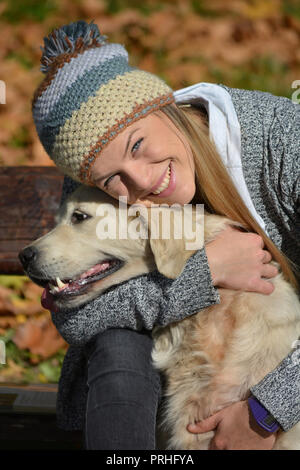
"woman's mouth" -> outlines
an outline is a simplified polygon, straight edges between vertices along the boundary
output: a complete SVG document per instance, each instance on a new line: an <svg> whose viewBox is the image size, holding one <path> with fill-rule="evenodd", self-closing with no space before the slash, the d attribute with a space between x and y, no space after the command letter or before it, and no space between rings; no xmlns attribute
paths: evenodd
<svg viewBox="0 0 300 470"><path fill-rule="evenodd" d="M150 193L156 196L163 197L169 196L174 190L176 185L176 181L174 169L171 162L170 163L163 177L162 181L159 181L158 186L156 186L154 191Z"/></svg>

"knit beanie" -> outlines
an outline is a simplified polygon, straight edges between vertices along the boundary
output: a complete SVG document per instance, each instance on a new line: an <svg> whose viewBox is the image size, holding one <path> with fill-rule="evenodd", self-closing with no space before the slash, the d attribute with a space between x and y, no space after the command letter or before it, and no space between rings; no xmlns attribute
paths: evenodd
<svg viewBox="0 0 300 470"><path fill-rule="evenodd" d="M91 176L91 168L105 146L129 125L168 104L174 102L173 92L165 82L151 73L132 67L128 64L128 53L121 44L108 43L95 24L78 21L52 31L44 40L44 49L42 47L41 70L46 76L35 92L32 103L33 118L41 143L50 157L61 171L75 180L90 186L94 186Z"/></svg>

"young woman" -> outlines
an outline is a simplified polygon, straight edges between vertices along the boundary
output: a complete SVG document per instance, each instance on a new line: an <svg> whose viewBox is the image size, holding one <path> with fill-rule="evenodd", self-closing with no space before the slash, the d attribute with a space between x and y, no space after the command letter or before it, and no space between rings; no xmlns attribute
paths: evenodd
<svg viewBox="0 0 300 470"><path fill-rule="evenodd" d="M204 203L206 210L227 216L242 223L250 232L242 232L229 228L189 259L182 274L176 280L169 280L156 271L134 279L107 292L98 299L74 311L52 313L53 320L63 336L71 345L65 358L60 381L57 413L60 426L66 429L84 429L87 449L154 449L156 414L161 392L160 377L151 365L151 330L155 324L167 325L219 302L218 287L241 289L269 295L273 292L272 278L279 272L269 263L272 258L279 263L286 278L297 288L297 281L288 258L295 264L299 263L300 251L297 236L299 190L296 165L299 160L300 108L288 99L256 91L237 90L221 85L201 83L175 93L158 77L129 66L126 50L118 44L107 44L95 25L79 21L56 30L46 39L41 61L46 77L36 91L33 101L33 114L40 140L55 163L66 174L61 202L80 182L98 187L115 198L126 195L129 204L139 202L148 206L152 203ZM278 429L288 430L299 421L300 409L298 396L299 368L291 347L291 353L280 365L251 390L252 397L228 407L202 422L188 427L189 432L205 432L216 429L211 449L272 449Z"/></svg>

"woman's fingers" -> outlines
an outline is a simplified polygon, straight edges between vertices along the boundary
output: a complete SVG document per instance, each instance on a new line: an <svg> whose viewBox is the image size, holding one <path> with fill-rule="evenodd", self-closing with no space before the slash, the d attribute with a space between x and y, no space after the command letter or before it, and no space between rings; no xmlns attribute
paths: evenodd
<svg viewBox="0 0 300 470"><path fill-rule="evenodd" d="M272 257L270 253L266 250L262 250L263 255L262 260L263 263L269 263L272 259Z"/></svg>
<svg viewBox="0 0 300 470"><path fill-rule="evenodd" d="M253 281L249 284L248 291L256 292L268 295L272 293L274 289L274 285L266 279L271 279L275 277L278 273L278 271L277 267L271 264L263 264L261 269L261 273L260 277L257 277L251 280Z"/></svg>
<svg viewBox="0 0 300 470"><path fill-rule="evenodd" d="M263 264L261 273L261 277L270 279L271 278L275 277L278 273L278 268L275 266L271 264Z"/></svg>
<svg viewBox="0 0 300 470"><path fill-rule="evenodd" d="M273 292L275 286L268 280L278 275L278 270L271 262L272 258L271 254L265 249L263 238L257 234L241 232L231 227L227 227L212 241L206 244L206 253L211 273L212 281L215 286L251 292L256 292L264 294L269 294Z"/></svg>
<svg viewBox="0 0 300 470"><path fill-rule="evenodd" d="M274 290L274 286L271 282L261 279L257 279L251 286L248 290L250 292L255 292L267 295L271 294Z"/></svg>

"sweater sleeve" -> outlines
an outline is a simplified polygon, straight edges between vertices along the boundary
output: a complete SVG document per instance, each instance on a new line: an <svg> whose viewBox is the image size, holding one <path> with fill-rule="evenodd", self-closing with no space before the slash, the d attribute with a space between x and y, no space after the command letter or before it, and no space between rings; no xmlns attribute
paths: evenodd
<svg viewBox="0 0 300 470"><path fill-rule="evenodd" d="M272 183L278 199L291 220L295 220L296 229L293 234L295 241L294 248L299 247L300 219L300 207L299 203L300 193L300 152L299 148L300 136L300 105L281 99L282 105L278 106L270 129L269 146L272 174ZM285 432L299 422L300 418L300 341L298 341L297 346L280 364L277 368L272 371L251 389L252 393L274 417Z"/></svg>
<svg viewBox="0 0 300 470"><path fill-rule="evenodd" d="M256 385L250 389L252 393L273 416L277 421L284 431L287 431L300 421L300 340L297 340L295 347L287 357L282 361L278 367L266 376Z"/></svg>
<svg viewBox="0 0 300 470"><path fill-rule="evenodd" d="M156 270L152 272L134 278L110 288L97 298L92 301L74 309L52 313L53 322L62 336L69 344L80 345L87 343L93 336L109 328L130 328L136 330L144 328L150 330L156 325L164 325L181 320L209 306L220 302L218 291L213 285L206 255L205 248L197 251L189 258L181 275L174 280L170 280ZM78 184L72 181L69 177L65 177L61 202L63 202L68 194L75 190Z"/></svg>

